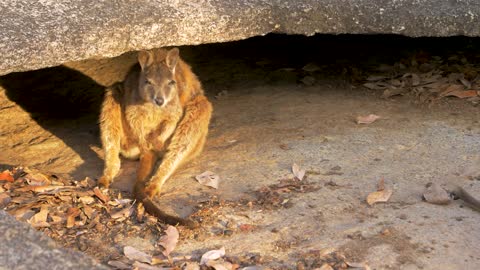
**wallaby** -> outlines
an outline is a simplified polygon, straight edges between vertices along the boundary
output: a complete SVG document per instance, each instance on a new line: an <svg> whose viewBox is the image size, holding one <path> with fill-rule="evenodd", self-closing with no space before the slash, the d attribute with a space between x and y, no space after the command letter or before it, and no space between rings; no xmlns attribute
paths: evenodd
<svg viewBox="0 0 480 270"><path fill-rule="evenodd" d="M144 205L146 211L168 223L185 223L185 220L168 215L161 210L151 199L160 192L163 184L181 166L199 154L202 150L207 136L208 128L212 112L212 105L205 96L200 82L191 70L190 66L181 59L177 47L170 50L160 49L138 52L138 63L132 67L123 82L114 85L107 89L101 110L100 121L101 138L105 157L105 163L103 175L99 180L99 184L108 187L120 170L121 163L119 155L132 159L140 159L134 190L135 198ZM155 171L156 163L160 157L161 161Z"/></svg>

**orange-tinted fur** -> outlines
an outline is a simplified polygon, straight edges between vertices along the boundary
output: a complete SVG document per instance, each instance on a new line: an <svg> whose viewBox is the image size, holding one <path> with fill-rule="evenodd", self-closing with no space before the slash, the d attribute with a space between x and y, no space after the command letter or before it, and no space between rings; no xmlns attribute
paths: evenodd
<svg viewBox="0 0 480 270"><path fill-rule="evenodd" d="M212 111L212 106L204 95L201 84L191 69L179 56L178 49L174 48L170 50L160 49L139 52L138 57L139 63L132 68L122 83L118 83L107 90L102 107L100 118L101 137L105 156L105 164L103 176L99 179L99 183L108 187L120 170L120 154L128 158L139 158L140 162L137 172L135 195L139 201L143 201L147 212L160 212L152 204L150 199L161 191L162 185L180 166L193 158L201 152L205 142ZM161 161L155 171L156 161L161 158Z"/></svg>

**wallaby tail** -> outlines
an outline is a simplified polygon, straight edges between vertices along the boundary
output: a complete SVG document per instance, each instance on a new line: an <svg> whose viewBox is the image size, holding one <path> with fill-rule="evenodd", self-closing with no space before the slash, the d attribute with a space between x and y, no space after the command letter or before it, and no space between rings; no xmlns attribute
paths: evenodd
<svg viewBox="0 0 480 270"><path fill-rule="evenodd" d="M480 201L476 198L470 194L463 188L459 186L454 186L453 191L454 194L461 199L471 208L476 211L480 212Z"/></svg>

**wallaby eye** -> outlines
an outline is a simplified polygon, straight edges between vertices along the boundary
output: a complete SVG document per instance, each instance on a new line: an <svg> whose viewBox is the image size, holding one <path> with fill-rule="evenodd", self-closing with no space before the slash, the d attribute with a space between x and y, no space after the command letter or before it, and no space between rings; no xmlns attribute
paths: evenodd
<svg viewBox="0 0 480 270"><path fill-rule="evenodd" d="M169 86L173 86L177 83L173 80L170 80L168 83Z"/></svg>

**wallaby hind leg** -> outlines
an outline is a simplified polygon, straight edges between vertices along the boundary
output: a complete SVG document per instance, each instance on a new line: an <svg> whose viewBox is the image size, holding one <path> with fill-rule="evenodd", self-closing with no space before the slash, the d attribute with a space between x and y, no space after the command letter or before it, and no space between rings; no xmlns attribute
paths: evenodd
<svg viewBox="0 0 480 270"><path fill-rule="evenodd" d="M147 179L147 177L149 177L152 172L156 162L158 159L157 154L153 151L147 151L143 153L140 156L139 166L137 170L137 180L135 181L145 183Z"/></svg>
<svg viewBox="0 0 480 270"><path fill-rule="evenodd" d="M167 179L174 173L177 168L200 153L203 147L208 131L208 127L212 112L212 106L205 96L199 96L185 105L185 112L174 133L164 155L161 163L145 189L146 194L151 198L160 192L161 188Z"/></svg>
<svg viewBox="0 0 480 270"><path fill-rule="evenodd" d="M103 175L99 180L99 184L108 187L120 170L121 163L119 155L121 148L121 142L123 134L121 108L117 98L119 93L118 88L122 86L116 84L106 91L104 100L102 105L100 117L100 123L101 139L104 152L104 157L105 161Z"/></svg>

